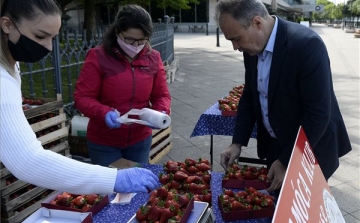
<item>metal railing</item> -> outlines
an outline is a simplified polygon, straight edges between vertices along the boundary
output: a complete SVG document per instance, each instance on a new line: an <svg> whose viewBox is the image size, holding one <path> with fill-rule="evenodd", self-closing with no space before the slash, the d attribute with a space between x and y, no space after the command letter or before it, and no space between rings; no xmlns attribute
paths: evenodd
<svg viewBox="0 0 360 223"><path fill-rule="evenodd" d="M39 98L56 98L56 94L61 94L64 102L64 108L69 118L78 113L73 102L73 91L86 55L89 49L93 47L101 44L102 37L106 30L106 26L99 29L92 36L91 41L86 41L85 32L79 33L75 31L68 32L66 31L63 32L61 42L58 35L53 41L53 51L40 61L36 63L20 63L22 80L22 92L24 97ZM159 51L164 64L171 63L174 58L174 28L172 24L162 23L154 25L154 31L150 41L153 49Z"/></svg>

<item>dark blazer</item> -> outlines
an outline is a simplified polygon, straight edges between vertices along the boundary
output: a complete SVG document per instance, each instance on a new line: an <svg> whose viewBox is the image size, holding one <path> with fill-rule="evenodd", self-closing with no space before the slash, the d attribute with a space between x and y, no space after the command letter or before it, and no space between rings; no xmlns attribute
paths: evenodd
<svg viewBox="0 0 360 223"><path fill-rule="evenodd" d="M326 47L321 38L312 30L302 25L278 18L278 26L270 71L268 94L268 112L270 124L275 134L281 149L277 158L287 167L299 128L301 125L313 149L326 180L334 173L340 163L338 158L351 151L351 146L344 122L334 93L329 59ZM254 124L258 124L258 133L257 137L259 158L264 159L268 157L267 151L272 151L268 144L270 135L263 125L257 85L257 56L251 56L244 52L245 78L245 89L239 105L233 138L233 143L238 143L247 146Z"/></svg>

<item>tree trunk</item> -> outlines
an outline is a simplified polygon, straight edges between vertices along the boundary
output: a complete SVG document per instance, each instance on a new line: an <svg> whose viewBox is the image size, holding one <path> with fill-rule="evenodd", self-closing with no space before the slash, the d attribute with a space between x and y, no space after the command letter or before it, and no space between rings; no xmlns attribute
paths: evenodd
<svg viewBox="0 0 360 223"><path fill-rule="evenodd" d="M91 40L92 36L94 33L96 25L95 18L96 14L95 7L95 0L85 0L84 20L86 32L86 39L88 43Z"/></svg>

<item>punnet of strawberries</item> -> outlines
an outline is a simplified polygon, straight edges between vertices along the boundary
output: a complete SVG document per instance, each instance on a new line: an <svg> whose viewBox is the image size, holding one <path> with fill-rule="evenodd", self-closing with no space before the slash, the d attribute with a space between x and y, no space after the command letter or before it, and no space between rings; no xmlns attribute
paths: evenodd
<svg viewBox="0 0 360 223"><path fill-rule="evenodd" d="M174 173L178 171L188 174L200 175L209 174L208 170L211 170L210 162L206 159L202 158L200 158L197 160L190 158L186 158L184 162L180 162L174 161L171 160L166 162L164 165L164 171L168 173Z"/></svg>
<svg viewBox="0 0 360 223"><path fill-rule="evenodd" d="M164 164L164 169L165 173L161 173L159 176L160 183L170 189L177 189L178 191L191 192L194 196L194 201L202 201L207 202L211 204L212 197L210 184L211 178L210 168L210 163L207 159L201 158L197 160L190 158L186 158L183 162L169 161Z"/></svg>
<svg viewBox="0 0 360 223"><path fill-rule="evenodd" d="M50 202L50 204L62 206L81 210L85 212L89 210L92 207L101 201L103 197L99 195L95 194L87 195L79 195L71 194L66 192L60 193L62 194L57 195L55 199L54 200Z"/></svg>
<svg viewBox="0 0 360 223"><path fill-rule="evenodd" d="M268 172L267 168L263 166L263 167L258 168L254 166L245 165L241 166L237 165L239 164L234 163L229 167L224 175L223 180L233 179L244 180L255 180L266 181Z"/></svg>
<svg viewBox="0 0 360 223"><path fill-rule="evenodd" d="M271 195L262 193L254 188L250 187L242 191L235 191L228 189L223 188L223 193L219 196L219 200L224 212L234 211L255 210L259 210L265 208L274 207L274 202L275 198Z"/></svg>
<svg viewBox="0 0 360 223"><path fill-rule="evenodd" d="M135 216L138 222L143 223L148 223L157 222L161 223L170 222L180 222L189 205L193 198L193 195L190 193L183 193L181 194L175 189L168 190L170 189L165 186L163 186L151 192L149 199L146 205L143 206L138 209Z"/></svg>
<svg viewBox="0 0 360 223"><path fill-rule="evenodd" d="M219 106L219 110L224 111L237 111L238 107L239 100L240 100L243 93L243 90L245 85L243 84L238 86L233 87L233 89L229 91L229 94L223 98L218 100Z"/></svg>

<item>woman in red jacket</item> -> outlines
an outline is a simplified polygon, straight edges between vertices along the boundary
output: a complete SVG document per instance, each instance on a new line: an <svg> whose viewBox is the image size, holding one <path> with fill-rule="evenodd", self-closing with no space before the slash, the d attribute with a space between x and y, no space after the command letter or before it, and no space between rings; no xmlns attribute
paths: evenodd
<svg viewBox="0 0 360 223"><path fill-rule="evenodd" d="M167 86L166 75L159 52L151 48L149 41L153 28L150 16L146 10L136 5L126 5L121 8L116 17L114 24L104 37L102 45L89 50L76 85L74 96L75 106L86 116L90 118L87 131L88 148L90 157L93 163L105 166L121 158L143 163L148 162L152 139L152 128L138 124L124 125L116 121L120 114L124 114L133 109L149 108L169 114L170 112L171 97Z"/></svg>

